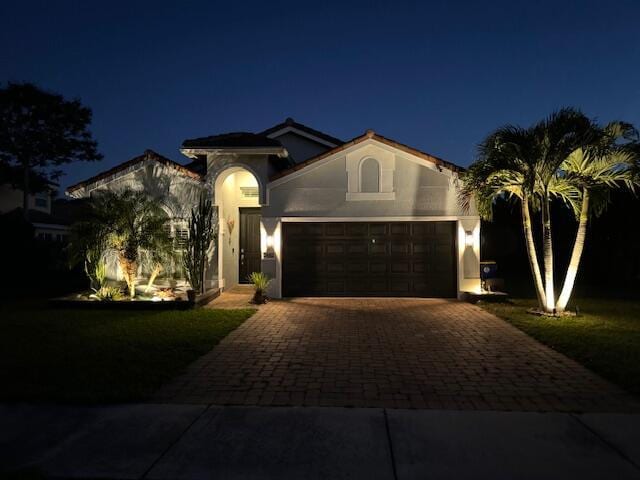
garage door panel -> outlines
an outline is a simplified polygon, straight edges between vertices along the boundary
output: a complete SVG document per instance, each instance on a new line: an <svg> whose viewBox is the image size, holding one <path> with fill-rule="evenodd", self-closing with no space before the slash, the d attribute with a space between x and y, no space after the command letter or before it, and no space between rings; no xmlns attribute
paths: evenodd
<svg viewBox="0 0 640 480"><path fill-rule="evenodd" d="M375 261L369 263L369 269L370 273L375 274L385 274L387 271L387 266L386 262L375 262Z"/></svg>
<svg viewBox="0 0 640 480"><path fill-rule="evenodd" d="M345 231L347 236L364 237L368 237L368 223L363 223L355 222L346 224L346 228Z"/></svg>
<svg viewBox="0 0 640 480"><path fill-rule="evenodd" d="M347 269L345 263L327 262L326 266L326 270L327 274L346 273Z"/></svg>
<svg viewBox="0 0 640 480"><path fill-rule="evenodd" d="M393 242L389 245L391 246L390 251L392 255L394 254L398 254L405 255L410 253L410 242L406 241L401 243L397 242Z"/></svg>
<svg viewBox="0 0 640 480"><path fill-rule="evenodd" d="M359 274L363 275L367 273L368 273L368 264L367 262L353 263L355 262L351 262L347 263L347 273L352 274Z"/></svg>
<svg viewBox="0 0 640 480"><path fill-rule="evenodd" d="M390 272L393 274L406 274L411 272L411 268L410 263L409 261L403 262L392 261L391 264Z"/></svg>
<svg viewBox="0 0 640 480"><path fill-rule="evenodd" d="M402 235L407 236L411 234L411 224L409 223L393 223L390 227L390 231L391 235Z"/></svg>
<svg viewBox="0 0 640 480"><path fill-rule="evenodd" d="M369 226L369 235L372 236L386 236L387 234L388 228L388 224L370 223L372 224L368 224Z"/></svg>
<svg viewBox="0 0 640 480"><path fill-rule="evenodd" d="M387 253L389 249L387 244L379 240L378 240L374 243L372 242L369 246L369 254L372 255L381 256L385 256Z"/></svg>
<svg viewBox="0 0 640 480"><path fill-rule="evenodd" d="M349 222L343 223L320 222L316 223L283 223L283 295L288 296L313 295L358 296L428 296L455 297L456 287L455 222Z"/></svg>
<svg viewBox="0 0 640 480"><path fill-rule="evenodd" d="M347 253L350 255L367 255L368 249L368 244L365 240L360 242L350 242L347 246Z"/></svg>
<svg viewBox="0 0 640 480"><path fill-rule="evenodd" d="M368 283L370 293L377 294L381 294L388 291L388 287L387 280L383 278L379 279L371 278Z"/></svg>
<svg viewBox="0 0 640 480"><path fill-rule="evenodd" d="M393 279L393 277L390 281L390 289L392 293L406 295L411 293L411 281L408 279L398 278L400 279Z"/></svg>
<svg viewBox="0 0 640 480"><path fill-rule="evenodd" d="M346 228L345 224L341 223L330 223L325 225L325 236L335 236L344 237Z"/></svg>
<svg viewBox="0 0 640 480"><path fill-rule="evenodd" d="M346 295L346 279L329 279L327 282L327 293L330 295Z"/></svg>

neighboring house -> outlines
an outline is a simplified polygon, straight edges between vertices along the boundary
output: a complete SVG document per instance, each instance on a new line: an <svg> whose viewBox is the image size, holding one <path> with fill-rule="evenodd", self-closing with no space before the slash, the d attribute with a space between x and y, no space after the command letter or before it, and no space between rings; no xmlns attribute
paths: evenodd
<svg viewBox="0 0 640 480"><path fill-rule="evenodd" d="M69 222L65 219L60 218L56 213L54 195L58 185L56 184L51 184L51 188L44 191L32 194L28 196L29 208L29 219L34 228L34 233L35 237L41 240L63 242L67 241L69 233ZM0 186L0 214L4 214L18 210L21 212L23 207L23 190L6 184Z"/></svg>
<svg viewBox="0 0 640 480"><path fill-rule="evenodd" d="M69 188L66 193L74 198L84 198L101 189L131 188L144 190L161 202L172 222L174 234L179 234L200 194L210 195L218 209L219 229L218 249L212 255L209 271L210 284L224 289L243 282L252 271L262 271L272 278L268 293L273 297L310 295L345 296L393 296L460 297L464 291L479 291L479 251L480 221L476 211L462 212L457 199L460 167L370 131L346 142L289 119L260 133L239 132L185 140L180 151L193 161L183 166L151 151Z"/></svg>

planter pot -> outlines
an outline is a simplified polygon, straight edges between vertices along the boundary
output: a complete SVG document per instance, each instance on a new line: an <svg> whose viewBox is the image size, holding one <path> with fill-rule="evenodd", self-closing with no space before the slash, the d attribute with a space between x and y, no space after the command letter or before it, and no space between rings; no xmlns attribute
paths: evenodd
<svg viewBox="0 0 640 480"><path fill-rule="evenodd" d="M189 302L191 303L195 303L196 299L196 291L191 289L189 290L187 290L187 297Z"/></svg>
<svg viewBox="0 0 640 480"><path fill-rule="evenodd" d="M251 302L258 305L263 304L266 302L266 298L263 293L262 291L256 291Z"/></svg>

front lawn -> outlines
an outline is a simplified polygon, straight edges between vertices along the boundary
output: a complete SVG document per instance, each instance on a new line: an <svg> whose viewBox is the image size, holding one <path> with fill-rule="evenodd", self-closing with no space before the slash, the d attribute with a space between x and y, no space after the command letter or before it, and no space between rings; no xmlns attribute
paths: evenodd
<svg viewBox="0 0 640 480"><path fill-rule="evenodd" d="M543 343L576 360L602 376L636 394L640 394L640 301L604 299L578 299L573 303L579 305L580 315L576 317L553 318L536 316L526 313L527 309L535 306L535 301L516 299L510 304L481 304L483 308L508 321L515 326Z"/></svg>
<svg viewBox="0 0 640 480"><path fill-rule="evenodd" d="M141 311L98 311L40 308L11 305L0 307L0 401L112 402L145 400L161 385L178 374L190 363L213 348L219 341L255 312L251 309L227 310L198 309L182 311L147 312Z"/></svg>

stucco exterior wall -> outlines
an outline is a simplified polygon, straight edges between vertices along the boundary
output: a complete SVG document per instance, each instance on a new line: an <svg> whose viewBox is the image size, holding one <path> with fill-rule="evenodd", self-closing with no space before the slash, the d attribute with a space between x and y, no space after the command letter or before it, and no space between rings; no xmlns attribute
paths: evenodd
<svg viewBox="0 0 640 480"><path fill-rule="evenodd" d="M268 294L277 298L281 296L281 257L282 243L280 234L283 222L302 221L456 221L458 292L459 296L466 291L476 291L480 289L479 271L480 251L480 220L474 208L467 212L463 211L458 200L458 177L456 173L444 168L440 169L424 160L371 142L330 157L268 184L268 204L262 207L262 226L265 237L273 237L274 258L265 258L262 263L263 271L273 278ZM358 168L366 158L376 158L380 164L380 194L360 193L359 188Z"/></svg>
<svg viewBox="0 0 640 480"><path fill-rule="evenodd" d="M200 195L209 191L202 182L181 175L171 168L154 161L142 162L135 168L107 182L99 182L73 194L75 198L90 197L103 190L118 191L129 189L136 191L143 191L156 201L167 214L168 218L178 223L185 227L192 210L198 203ZM214 247L211 252L206 271L205 278L208 286L215 286L217 282L217 255ZM111 255L107 260L107 278L114 280L123 280L117 261ZM144 273L140 269L139 274L144 277Z"/></svg>
<svg viewBox="0 0 640 480"><path fill-rule="evenodd" d="M347 201L347 174L346 155L317 167L311 172L275 186L269 189L269 204L263 208L263 215L267 217L320 216L345 217L392 216L451 216L470 215L462 211L457 200L456 178L449 173L443 173L418 164L396 154L393 176L393 188L395 200Z"/></svg>
<svg viewBox="0 0 640 480"><path fill-rule="evenodd" d="M172 218L188 218L193 207L198 203L200 195L204 190L204 184L178 174L172 169L156 162L150 162L142 165L137 169L119 177L107 183L99 185L85 193L85 196L92 195L101 190L107 189L114 191L128 189L145 192L159 203Z"/></svg>

